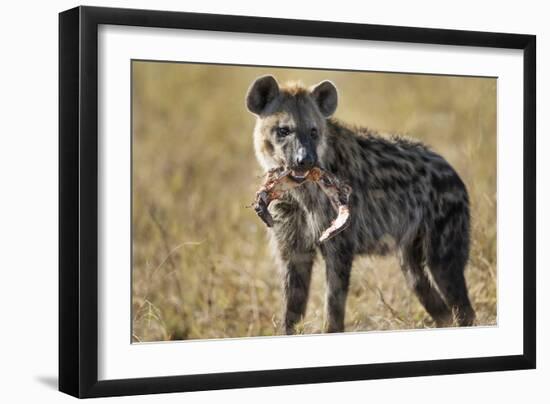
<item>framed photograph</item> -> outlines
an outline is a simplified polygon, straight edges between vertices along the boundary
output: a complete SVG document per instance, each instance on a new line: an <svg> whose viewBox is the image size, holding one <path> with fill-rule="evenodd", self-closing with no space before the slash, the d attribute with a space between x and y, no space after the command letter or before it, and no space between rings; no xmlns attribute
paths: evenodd
<svg viewBox="0 0 550 404"><path fill-rule="evenodd" d="M59 14L60 256L59 389L77 398L418 376L535 368L535 94L536 38L531 35L463 31L159 11L79 7Z"/></svg>

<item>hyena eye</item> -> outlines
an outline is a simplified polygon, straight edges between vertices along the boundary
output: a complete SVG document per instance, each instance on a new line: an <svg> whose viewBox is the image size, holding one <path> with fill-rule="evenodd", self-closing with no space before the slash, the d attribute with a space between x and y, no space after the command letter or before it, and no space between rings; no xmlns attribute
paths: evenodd
<svg viewBox="0 0 550 404"><path fill-rule="evenodd" d="M277 130L277 135L282 138L288 136L290 133L290 129L287 127L278 127Z"/></svg>
<svg viewBox="0 0 550 404"><path fill-rule="evenodd" d="M312 138L316 139L318 136L318 132L316 128L312 128L311 130L311 134Z"/></svg>

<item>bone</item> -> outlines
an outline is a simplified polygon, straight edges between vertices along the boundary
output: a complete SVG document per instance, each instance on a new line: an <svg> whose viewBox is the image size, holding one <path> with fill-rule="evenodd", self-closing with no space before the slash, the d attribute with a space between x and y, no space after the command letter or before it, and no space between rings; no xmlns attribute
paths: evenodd
<svg viewBox="0 0 550 404"><path fill-rule="evenodd" d="M320 243L324 242L335 236L348 227L350 219L349 198L353 189L348 185L344 183L332 174L317 167L315 167L306 174L304 181L296 181L291 174L291 170L280 168L270 170L267 174L266 180L264 184L256 194L256 199L253 206L257 214L268 227L274 226L274 221L268 209L269 205L275 200L282 198L289 190L300 186L309 181L317 184L326 195L337 213L337 217L332 221L330 226L322 233L319 239Z"/></svg>

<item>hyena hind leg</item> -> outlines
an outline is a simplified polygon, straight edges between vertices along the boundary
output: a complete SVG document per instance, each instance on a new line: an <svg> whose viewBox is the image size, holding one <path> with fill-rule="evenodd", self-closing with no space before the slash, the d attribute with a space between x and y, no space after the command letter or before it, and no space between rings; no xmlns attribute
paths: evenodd
<svg viewBox="0 0 550 404"><path fill-rule="evenodd" d="M459 326L472 326L476 317L470 301L464 273L469 253L469 233L466 220L454 215L444 225L449 228L436 229L430 240L430 247L428 253L428 265L433 279L446 302L453 312L454 318Z"/></svg>
<svg viewBox="0 0 550 404"><path fill-rule="evenodd" d="M437 285L452 311L454 318L459 326L469 326L473 325L475 318L475 313L473 309L468 295L466 283L464 275L464 266L459 265L455 262L449 262L445 265L430 265L430 270Z"/></svg>
<svg viewBox="0 0 550 404"><path fill-rule="evenodd" d="M449 307L433 284L425 270L425 261L424 252L420 238L411 245L407 247L402 251L401 268L409 285L416 295L420 302L439 327L451 326L453 319L452 311Z"/></svg>

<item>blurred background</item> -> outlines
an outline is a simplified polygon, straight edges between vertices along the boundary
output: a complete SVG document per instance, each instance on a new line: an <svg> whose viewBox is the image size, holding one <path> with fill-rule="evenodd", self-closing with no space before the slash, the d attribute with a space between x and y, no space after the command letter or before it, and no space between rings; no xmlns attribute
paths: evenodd
<svg viewBox="0 0 550 404"><path fill-rule="evenodd" d="M254 118L245 108L244 98L249 85L259 75L272 74L281 82L299 80L308 86L329 78L338 86L340 98L335 118L383 132L404 134L425 142L449 161L464 180L470 193L472 216L472 240L470 261L466 273L470 294L479 325L495 325L497 312L496 263L496 79L484 78L289 69L133 61L133 73L133 211L132 338L134 342L275 335L280 333L281 296L279 272L271 255L265 226L247 206L253 201L262 173L255 159L252 141ZM434 327L433 322L406 285L395 258L364 258L355 261L347 306L346 331L367 331ZM324 317L324 274L319 258L314 267L311 293L306 317L299 327L302 333L321 333Z"/></svg>

